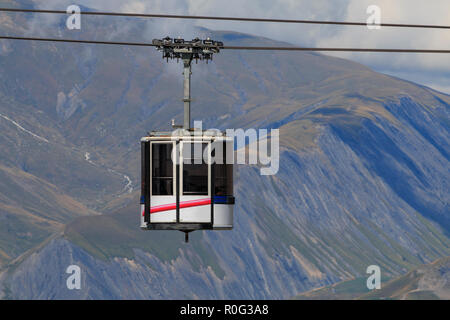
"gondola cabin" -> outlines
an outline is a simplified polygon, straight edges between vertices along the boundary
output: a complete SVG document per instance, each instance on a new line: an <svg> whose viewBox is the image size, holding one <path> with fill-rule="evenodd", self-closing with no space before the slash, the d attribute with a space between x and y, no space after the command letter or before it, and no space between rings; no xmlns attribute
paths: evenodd
<svg viewBox="0 0 450 320"><path fill-rule="evenodd" d="M233 186L233 140L218 131L180 130L174 132L153 132L141 139L142 159L141 221L141 228L147 230L178 230L186 233L186 241L188 241L188 233L197 230L229 230L233 228L233 209L234 205Z"/></svg>

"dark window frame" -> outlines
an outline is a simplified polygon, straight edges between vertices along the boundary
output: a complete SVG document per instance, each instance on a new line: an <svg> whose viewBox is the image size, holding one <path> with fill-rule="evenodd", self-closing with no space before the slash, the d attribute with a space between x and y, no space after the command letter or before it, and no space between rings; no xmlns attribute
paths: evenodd
<svg viewBox="0 0 450 320"><path fill-rule="evenodd" d="M227 141L224 141L222 147L223 148L222 153L223 158L221 163L214 163L214 196L233 196L234 191L233 188L233 181L234 171L233 164L226 164L227 156Z"/></svg>
<svg viewBox="0 0 450 320"><path fill-rule="evenodd" d="M182 196L210 196L210 164L204 161L203 156L204 148L210 149L210 141L183 141L182 159L180 169L181 167L181 177L182 183L180 183L180 192ZM196 148L192 146L196 144L202 144L202 164L195 164L195 159L193 153ZM202 165L204 173L206 168L206 175L194 175L187 179L187 174L186 168L192 168L190 171L191 173L199 170L200 165L201 167ZM185 164L185 151L186 146L191 146L191 154L189 158L192 162L189 164ZM198 183L202 189L192 190L196 187L193 183L193 179L197 178ZM190 188L186 188L187 184L186 181L191 181ZM204 181L199 181L201 179ZM197 177L201 177L200 179ZM204 189L206 186L206 190Z"/></svg>
<svg viewBox="0 0 450 320"><path fill-rule="evenodd" d="M151 165L151 196L175 196L175 166L173 160L172 162L171 153L173 152L174 146L173 142L167 142L151 141L151 155L150 159ZM164 146L169 146L170 151L166 151L164 155L162 152L155 152L155 147L161 147ZM154 187L157 180L162 181L169 182L165 187L160 183L159 189ZM155 160L158 160L159 164L158 169L155 168ZM157 175L155 170L159 170L160 171ZM158 154L158 158L154 157Z"/></svg>

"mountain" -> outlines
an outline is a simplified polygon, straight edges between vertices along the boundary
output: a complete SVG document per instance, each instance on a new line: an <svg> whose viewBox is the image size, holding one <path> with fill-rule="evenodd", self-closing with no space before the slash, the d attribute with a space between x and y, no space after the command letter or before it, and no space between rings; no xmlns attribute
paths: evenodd
<svg viewBox="0 0 450 320"><path fill-rule="evenodd" d="M440 299L445 300L450 300L450 258L446 258L440 259L428 265L422 266L409 272L405 275L388 283L379 291L374 291L359 298L363 299L381 299L386 298L395 299L418 300L436 300Z"/></svg>
<svg viewBox="0 0 450 320"><path fill-rule="evenodd" d="M446 257L435 261L430 264L424 265L414 269L406 274L397 278L382 284L380 290L369 291L366 286L366 279L364 278L350 280L332 285L332 286L316 289L296 296L295 299L314 299L318 300L335 299L381 299L424 300L450 300L450 258Z"/></svg>
<svg viewBox="0 0 450 320"><path fill-rule="evenodd" d="M354 62L315 53L222 51L210 65L193 66L193 119L202 119L204 128L280 128L280 170L275 176L261 176L257 166L237 166L235 181L235 228L231 231L193 233L191 243L183 243L182 234L174 232L145 232L140 230L138 198L140 149L139 138L151 130L167 130L173 117L179 124L182 118L181 65L164 63L155 49L66 44L0 41L0 147L0 210L0 290L5 298L32 299L211 299L283 299L317 288L364 277L367 265L380 265L383 278L394 279L419 266L450 255L449 176L449 126L450 96L410 82L380 74ZM145 22L126 19L87 19L81 31L71 32L49 27L38 32L67 38L98 39L113 38L125 24L129 41L145 41ZM228 45L290 45L269 39L233 32L198 29L198 35L224 41ZM25 32L33 22L28 15L0 14L0 24L7 35ZM66 268L74 263L82 269L82 290L68 291Z"/></svg>

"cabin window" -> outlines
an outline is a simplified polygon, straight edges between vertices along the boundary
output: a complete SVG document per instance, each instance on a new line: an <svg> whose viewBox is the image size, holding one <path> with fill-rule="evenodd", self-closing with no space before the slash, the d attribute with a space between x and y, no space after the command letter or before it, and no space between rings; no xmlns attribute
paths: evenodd
<svg viewBox="0 0 450 320"><path fill-rule="evenodd" d="M214 195L219 196L233 196L233 163L227 164L227 156L226 143L223 143L223 150L217 149L217 156L220 156L222 159L222 163L218 163L218 160L214 165ZM215 150L212 152L215 153Z"/></svg>
<svg viewBox="0 0 450 320"><path fill-rule="evenodd" d="M183 195L208 195L208 165L203 156L203 155L208 147L208 143L184 143L183 148Z"/></svg>
<svg viewBox="0 0 450 320"><path fill-rule="evenodd" d="M173 195L174 190L173 185L174 184L173 177L173 163L171 157L173 145L172 144L154 143L152 145L152 195Z"/></svg>

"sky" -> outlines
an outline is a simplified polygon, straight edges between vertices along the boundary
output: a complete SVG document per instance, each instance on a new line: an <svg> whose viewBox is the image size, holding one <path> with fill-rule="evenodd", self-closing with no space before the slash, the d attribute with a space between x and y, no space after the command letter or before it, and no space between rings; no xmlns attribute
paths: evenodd
<svg viewBox="0 0 450 320"><path fill-rule="evenodd" d="M106 11L224 16L261 18L304 19L366 22L369 16L367 9L371 4L380 7L381 23L435 24L450 25L450 0L293 0L126 0L35 0L41 8L61 9L70 4L79 4ZM370 30L366 27L334 26L326 26L295 24L190 20L160 19L156 24L153 18L144 32L149 39L155 37L160 38L166 35L179 36L189 39L197 36L194 26L200 26L215 30L227 30L248 33L288 42L298 46L337 47L402 48L419 49L450 49L450 30L440 29L429 30L394 28L383 27L378 30ZM359 62L377 71L425 85L437 90L450 94L450 54L364 53L325 53ZM126 35L126 27L121 33Z"/></svg>

